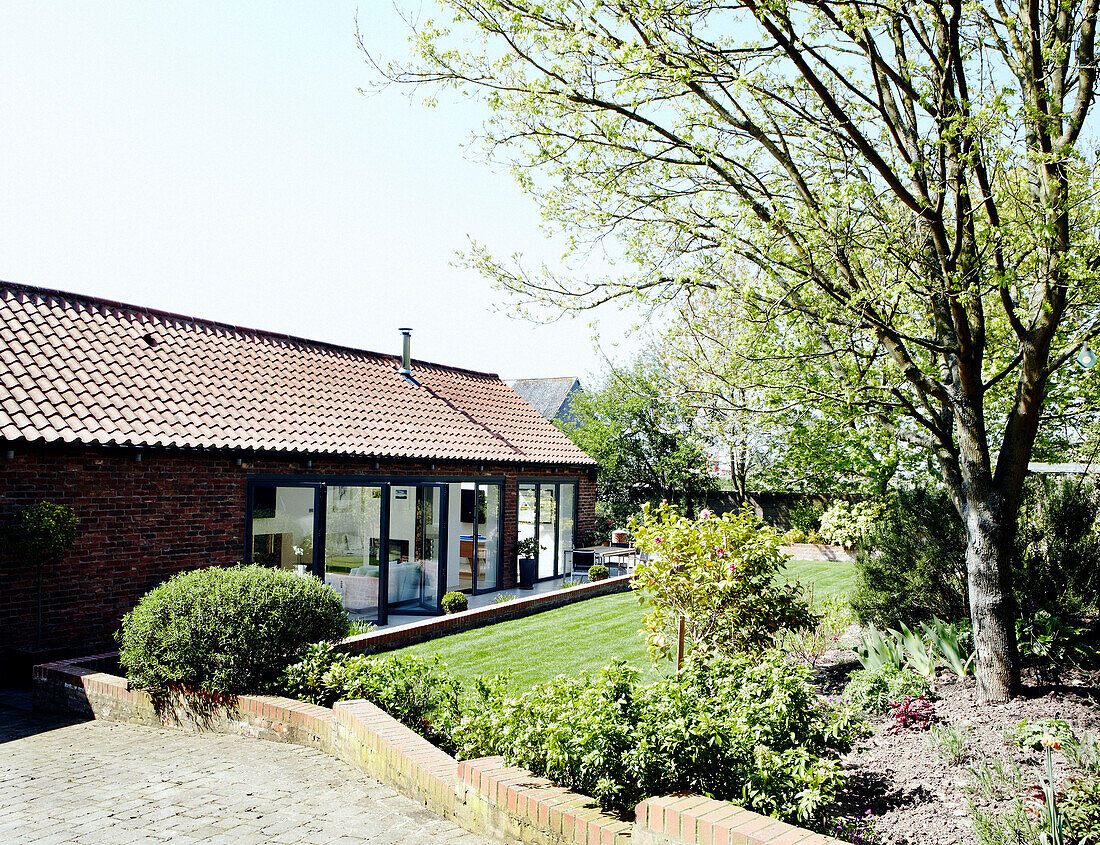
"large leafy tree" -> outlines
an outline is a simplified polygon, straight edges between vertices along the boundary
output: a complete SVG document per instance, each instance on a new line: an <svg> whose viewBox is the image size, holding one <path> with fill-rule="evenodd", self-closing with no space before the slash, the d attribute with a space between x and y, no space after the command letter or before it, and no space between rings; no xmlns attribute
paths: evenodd
<svg viewBox="0 0 1100 845"><path fill-rule="evenodd" d="M1096 84L1097 0L441 0L453 21L417 25L413 58L385 72L395 81L448 83L485 92L493 113L485 133L494 148L509 151L521 180L577 242L614 236L636 270L617 278L589 280L532 273L480 252L474 261L520 295L582 307L622 296L667 300L692 287L735 290L755 318L788 326L799 319L816 336L814 353L838 360L835 390L876 410L899 438L918 445L934 458L966 527L970 611L975 631L979 695L985 700L1006 699L1019 679L1009 560L1023 483L1052 375L1071 361L1093 328L1097 284L1094 155L1083 142ZM741 261L760 270L752 282L738 282L731 271ZM803 401L816 401L821 391L812 384ZM793 397L802 386L796 374L788 380Z"/></svg>

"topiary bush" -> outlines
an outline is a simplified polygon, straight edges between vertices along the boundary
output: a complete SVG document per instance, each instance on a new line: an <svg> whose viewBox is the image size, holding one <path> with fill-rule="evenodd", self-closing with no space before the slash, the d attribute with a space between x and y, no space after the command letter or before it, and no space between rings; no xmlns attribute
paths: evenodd
<svg viewBox="0 0 1100 845"><path fill-rule="evenodd" d="M310 647L301 661L286 668L276 688L284 695L328 707L341 700L367 699L410 728L450 753L456 749L451 737L454 723L458 717L461 687L459 682L446 674L445 667L437 658L429 661L414 657L349 655L337 652L331 643L319 643Z"/></svg>
<svg viewBox="0 0 1100 845"><path fill-rule="evenodd" d="M589 581L593 582L607 579L609 576L609 569L605 566L601 564L595 564L589 568L588 575Z"/></svg>
<svg viewBox="0 0 1100 845"><path fill-rule="evenodd" d="M469 605L468 597L463 593L456 591L449 591L442 597L441 604L442 609L445 614L453 614L466 611Z"/></svg>
<svg viewBox="0 0 1100 845"><path fill-rule="evenodd" d="M682 676L642 686L635 670L621 663L608 666L594 677L570 678L562 676L516 697L500 682L477 681L476 697L457 726L460 755L465 758L499 754L511 765L520 766L570 789L593 796L605 810L626 813L645 797L689 792L736 802L752 810L800 824L818 823L843 780L837 756L848 749L862 724L820 699L808 682L808 669L787 663L775 651L765 656L697 655L685 665Z"/></svg>
<svg viewBox="0 0 1100 845"><path fill-rule="evenodd" d="M134 609L125 615L117 638L120 644L120 662L132 684L158 693L175 684L228 694L256 693L269 690L284 670L310 642L347 637L351 626L338 593L318 580L287 571L254 566L226 568L212 567L179 574L146 594Z"/></svg>

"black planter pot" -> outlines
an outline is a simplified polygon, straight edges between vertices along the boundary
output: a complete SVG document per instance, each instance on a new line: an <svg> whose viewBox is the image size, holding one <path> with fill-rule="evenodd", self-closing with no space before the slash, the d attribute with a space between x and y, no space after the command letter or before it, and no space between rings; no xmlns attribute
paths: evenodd
<svg viewBox="0 0 1100 845"><path fill-rule="evenodd" d="M533 590L536 576L536 559L519 559L519 589L526 590Z"/></svg>

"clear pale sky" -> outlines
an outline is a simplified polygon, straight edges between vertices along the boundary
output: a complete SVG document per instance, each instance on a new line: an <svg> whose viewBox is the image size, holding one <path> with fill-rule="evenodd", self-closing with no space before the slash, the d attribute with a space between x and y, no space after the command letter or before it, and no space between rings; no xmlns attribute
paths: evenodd
<svg viewBox="0 0 1100 845"><path fill-rule="evenodd" d="M368 43L390 57L403 54L405 33L389 0L355 2L5 2L0 16L0 279L88 294L188 315L386 352L399 352L398 326L412 325L414 357L518 377L581 375L604 370L588 323L596 317L604 344L622 336L630 321L614 309L537 327L491 310L508 302L475 273L450 264L471 235L505 256L520 250L529 260L557 265L561 254L540 229L538 210L505 173L475 161L460 145L484 119L478 106L449 100L429 110L395 89L364 97L357 91L373 79L354 41L355 14Z"/></svg>

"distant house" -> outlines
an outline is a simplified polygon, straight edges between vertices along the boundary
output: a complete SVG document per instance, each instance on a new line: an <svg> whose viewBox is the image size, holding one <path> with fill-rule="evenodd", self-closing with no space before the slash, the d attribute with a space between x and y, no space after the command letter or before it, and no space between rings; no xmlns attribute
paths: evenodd
<svg viewBox="0 0 1100 845"><path fill-rule="evenodd" d="M80 520L76 545L62 565L46 568L42 590L43 648L62 652L107 647L122 617L146 591L175 573L202 566L252 562L321 577L340 593L348 610L361 619L384 622L390 612L436 614L445 590L488 591L516 584L516 540L539 535L538 578L561 576L576 533L592 526L596 464L494 375L244 328L56 291L0 282L0 530L18 507L46 500L74 507ZM37 607L33 566L9 558L0 547L0 650L33 650Z"/></svg>
<svg viewBox="0 0 1100 845"><path fill-rule="evenodd" d="M571 403L574 396L582 391L579 380L573 376L561 378L531 379L514 380L508 383L514 391L548 420L576 425L578 421L571 409Z"/></svg>

